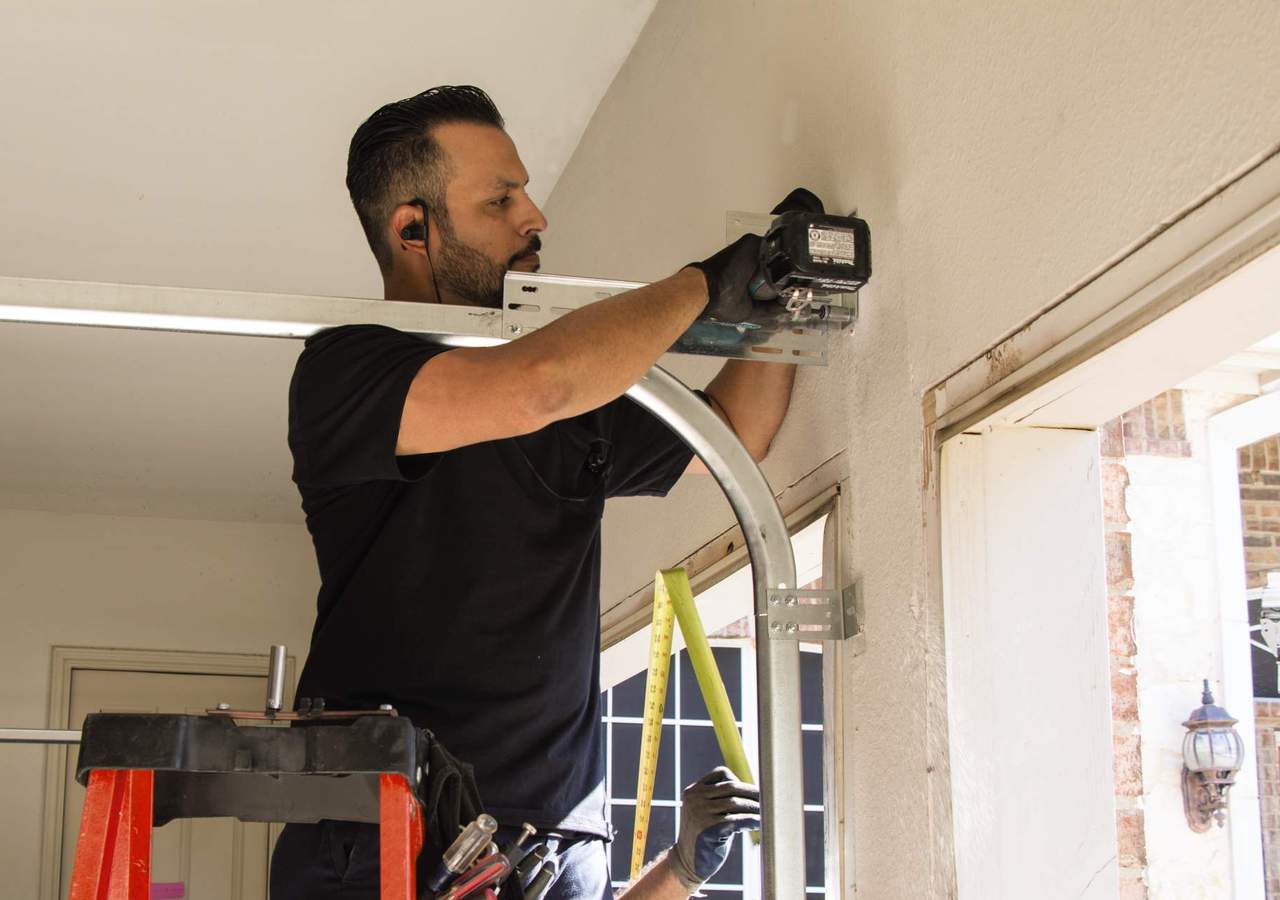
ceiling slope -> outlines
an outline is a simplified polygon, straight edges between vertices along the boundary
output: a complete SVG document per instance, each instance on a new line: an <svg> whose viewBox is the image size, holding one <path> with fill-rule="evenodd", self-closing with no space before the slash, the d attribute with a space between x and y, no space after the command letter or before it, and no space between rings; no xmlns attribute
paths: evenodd
<svg viewBox="0 0 1280 900"><path fill-rule="evenodd" d="M339 296L380 296L381 284L342 183L348 142L356 126L379 105L441 83L475 83L489 91L503 112L532 177L531 193L545 201L610 83L635 41L657 0L438 3L377 1L343 4L193 0L181 3L124 1L107 4L56 0L0 6L0 275Z"/></svg>

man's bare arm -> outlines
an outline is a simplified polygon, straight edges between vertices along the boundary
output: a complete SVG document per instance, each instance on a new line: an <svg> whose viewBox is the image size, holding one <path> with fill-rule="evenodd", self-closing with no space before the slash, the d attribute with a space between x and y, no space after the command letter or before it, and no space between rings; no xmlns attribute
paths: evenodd
<svg viewBox="0 0 1280 900"><path fill-rule="evenodd" d="M734 431L753 458L757 461L765 459L788 410L795 378L796 366L787 364L739 360L730 360L705 390L717 415ZM696 457L685 471L706 474L708 469Z"/></svg>
<svg viewBox="0 0 1280 900"><path fill-rule="evenodd" d="M435 356L423 366L411 384L403 410L396 452L400 455L443 451L484 441L530 433L552 423L599 407L620 396L634 384L692 323L707 304L707 286L703 273L688 267L666 279L583 307L516 341L492 348L460 348Z"/></svg>
<svg viewBox="0 0 1280 900"><path fill-rule="evenodd" d="M615 895L616 900L685 900L691 894L673 872L667 860L668 850L658 857L656 861L646 868L637 879Z"/></svg>

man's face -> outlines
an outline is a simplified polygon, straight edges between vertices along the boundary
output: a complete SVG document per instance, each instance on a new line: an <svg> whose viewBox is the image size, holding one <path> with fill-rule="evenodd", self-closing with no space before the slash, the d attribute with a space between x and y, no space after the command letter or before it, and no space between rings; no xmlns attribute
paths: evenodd
<svg viewBox="0 0 1280 900"><path fill-rule="evenodd" d="M512 141L502 129L471 123L453 123L435 128L434 136L447 157L448 177L445 200L448 216L432 215L437 227L431 231L431 252L440 283L469 302L492 307L501 306L503 276L507 270L536 271L540 268L540 233L548 226L544 216L525 191L529 178Z"/></svg>

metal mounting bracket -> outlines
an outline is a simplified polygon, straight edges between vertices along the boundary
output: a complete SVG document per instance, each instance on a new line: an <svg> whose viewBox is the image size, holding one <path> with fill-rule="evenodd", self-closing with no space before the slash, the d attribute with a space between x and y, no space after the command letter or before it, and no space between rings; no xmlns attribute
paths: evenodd
<svg viewBox="0 0 1280 900"><path fill-rule="evenodd" d="M703 320L696 321L669 350L675 353L809 365L826 365L828 357L828 343L831 336L851 329L857 318L857 295L836 295L825 302L814 302L797 311L795 317L788 316L780 305L774 317L734 324ZM540 328L576 309L629 290L644 287L643 283L569 276L536 274L511 271L505 275L501 330L504 338L514 339Z"/></svg>
<svg viewBox="0 0 1280 900"><path fill-rule="evenodd" d="M766 618L766 632L771 639L797 641L843 640L858 634L860 630L856 612L859 584L855 582L842 590L773 590L769 591Z"/></svg>

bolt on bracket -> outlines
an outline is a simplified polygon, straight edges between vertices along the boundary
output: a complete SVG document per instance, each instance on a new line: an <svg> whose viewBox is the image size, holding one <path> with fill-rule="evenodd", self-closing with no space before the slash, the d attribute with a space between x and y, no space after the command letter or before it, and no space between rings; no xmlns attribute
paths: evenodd
<svg viewBox="0 0 1280 900"><path fill-rule="evenodd" d="M765 632L770 639L804 641L842 640L860 633L856 610L859 586L856 582L841 590L820 590L782 589L769 591L767 611L765 618Z"/></svg>

